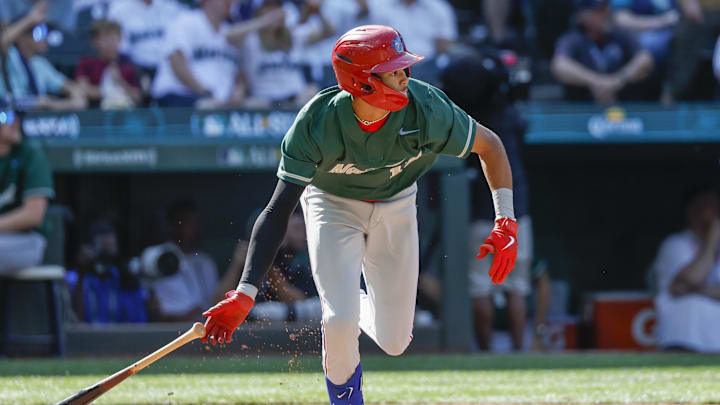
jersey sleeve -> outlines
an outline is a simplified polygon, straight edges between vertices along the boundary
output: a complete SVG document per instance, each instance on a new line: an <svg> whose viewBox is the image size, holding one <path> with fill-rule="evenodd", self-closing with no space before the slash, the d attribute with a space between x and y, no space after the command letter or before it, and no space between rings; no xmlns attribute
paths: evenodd
<svg viewBox="0 0 720 405"><path fill-rule="evenodd" d="M38 83L38 87L44 89L46 93L53 94L60 94L62 89L68 79L60 72L45 58L36 56L30 62L33 68L35 78Z"/></svg>
<svg viewBox="0 0 720 405"><path fill-rule="evenodd" d="M28 147L28 152L25 161L25 172L23 180L23 192L22 199L39 196L46 197L50 199L54 198L55 193L53 188L52 175L48 160L40 149L36 147Z"/></svg>
<svg viewBox="0 0 720 405"><path fill-rule="evenodd" d="M168 25L164 38L165 46L165 58L177 50L180 50L186 58L190 58L192 55L192 47L194 42L193 34L193 30L188 28L190 26L194 23L192 12L190 11L182 14L173 22Z"/></svg>
<svg viewBox="0 0 720 405"><path fill-rule="evenodd" d="M454 103L440 90L431 87L431 99L425 104L430 111L426 111L427 129L424 147L438 154L453 156L465 159L470 154L476 131L476 121Z"/></svg>
<svg viewBox="0 0 720 405"><path fill-rule="evenodd" d="M302 110L292 126L285 135L281 145L281 158L277 174L279 178L285 181L303 186L306 186L312 182L318 165L321 161L321 152L317 144L312 138L310 133L311 119Z"/></svg>

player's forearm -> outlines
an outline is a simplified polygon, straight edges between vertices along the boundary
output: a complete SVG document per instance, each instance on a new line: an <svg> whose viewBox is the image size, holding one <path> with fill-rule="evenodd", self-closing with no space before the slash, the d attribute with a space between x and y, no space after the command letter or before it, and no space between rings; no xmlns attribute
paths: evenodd
<svg viewBox="0 0 720 405"><path fill-rule="evenodd" d="M206 95L207 91L195 77L188 67L184 55L179 51L175 51L170 57L170 62L173 72L180 81L183 84L194 92L200 95Z"/></svg>
<svg viewBox="0 0 720 405"><path fill-rule="evenodd" d="M578 62L565 56L557 56L552 59L551 68L552 72L558 80L564 84L568 85L589 86L598 81L599 75L595 72L589 69Z"/></svg>
<svg viewBox="0 0 720 405"><path fill-rule="evenodd" d="M700 290L703 286L708 275L712 269L715 256L714 250L716 247L708 243L704 243L694 260L679 271L670 286L670 292L677 296Z"/></svg>
<svg viewBox="0 0 720 405"><path fill-rule="evenodd" d="M512 172L506 152L501 140L494 132L477 123L476 136L472 151L478 155L485 176L488 184L491 190L496 190L502 188L512 189Z"/></svg>
<svg viewBox="0 0 720 405"><path fill-rule="evenodd" d="M286 232L290 216L297 206L304 187L279 180L273 196L268 204L258 217L254 225L248 248L247 258L240 283L246 283L258 287L273 263Z"/></svg>
<svg viewBox="0 0 720 405"><path fill-rule="evenodd" d="M714 284L704 287L701 291L701 293L706 296L715 300L716 300L720 301L720 284Z"/></svg>
<svg viewBox="0 0 720 405"><path fill-rule="evenodd" d="M0 46L4 52L8 50L11 45L13 45L18 38L27 30L35 24L29 14L25 16L13 24L9 24L6 28L2 29L2 33L0 41Z"/></svg>
<svg viewBox="0 0 720 405"><path fill-rule="evenodd" d="M620 70L617 74L620 75L625 82L635 82L643 79L649 75L653 68L654 63L652 57L649 52L643 50L634 56L629 63Z"/></svg>
<svg viewBox="0 0 720 405"><path fill-rule="evenodd" d="M43 203L34 203L28 204L27 202L20 207L7 213L0 215L0 232L22 232L39 226L43 223L47 201Z"/></svg>
<svg viewBox="0 0 720 405"><path fill-rule="evenodd" d="M616 12L614 20L619 27L626 29L639 31L660 29L674 25L678 19L677 11L673 10L657 15L637 15L625 10Z"/></svg>

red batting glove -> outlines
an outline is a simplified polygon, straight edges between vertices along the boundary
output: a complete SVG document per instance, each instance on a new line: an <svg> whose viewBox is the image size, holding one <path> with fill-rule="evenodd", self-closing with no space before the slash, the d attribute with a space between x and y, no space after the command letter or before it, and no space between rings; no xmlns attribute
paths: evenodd
<svg viewBox="0 0 720 405"><path fill-rule="evenodd" d="M515 264L517 255L517 235L518 225L516 221L509 218L504 217L496 219L494 227L484 244L479 247L480 252L477 256L478 259L482 259L489 253L493 253L494 257L489 272L489 274L494 284L498 284L502 283L513 268Z"/></svg>
<svg viewBox="0 0 720 405"><path fill-rule="evenodd" d="M225 342L229 343L232 341L231 337L235 329L244 321L253 305L255 301L245 294L234 290L226 292L226 298L214 306L203 313L202 315L208 318L205 323L205 334L202 338L202 343L207 343L208 337L214 346L217 342L221 343Z"/></svg>

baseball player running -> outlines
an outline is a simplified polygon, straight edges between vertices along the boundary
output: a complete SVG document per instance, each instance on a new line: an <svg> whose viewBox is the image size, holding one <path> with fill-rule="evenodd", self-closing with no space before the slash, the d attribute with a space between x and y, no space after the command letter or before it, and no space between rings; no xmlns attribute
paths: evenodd
<svg viewBox="0 0 720 405"><path fill-rule="evenodd" d="M358 337L362 328L387 354L396 356L404 352L411 340L417 289L419 251L416 209L416 180L432 166L438 154L467 158L472 152L478 155L491 190L496 216L494 228L479 250L478 258L494 253L489 273L494 283L501 283L514 266L517 250L517 228L513 208L511 171L503 145L496 134L481 125L459 108L441 91L423 82L410 78L410 67L424 58L407 50L400 34L391 27L372 25L353 28L339 38L333 50L332 62L338 85L321 91L301 110L282 142L277 186L267 206L257 219L253 229L243 274L236 290L226 293L226 298L202 314L207 317L204 342L231 342L232 333L244 321L254 302L258 286L272 262L285 233L290 216L300 200L303 209L313 276L322 304L322 357L330 403L338 405L363 405ZM366 291L359 291L361 272L366 280Z"/></svg>

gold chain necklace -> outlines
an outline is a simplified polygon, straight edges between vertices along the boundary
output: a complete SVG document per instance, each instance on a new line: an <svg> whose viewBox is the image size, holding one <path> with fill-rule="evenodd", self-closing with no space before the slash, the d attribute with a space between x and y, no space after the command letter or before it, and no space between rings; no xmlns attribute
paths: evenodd
<svg viewBox="0 0 720 405"><path fill-rule="evenodd" d="M360 118L354 113L353 113L356 119L362 124L366 126L369 126L378 122L382 120L386 117L387 117L390 112L391 111L387 111L385 115L378 119L373 121L370 121L364 120Z"/></svg>

